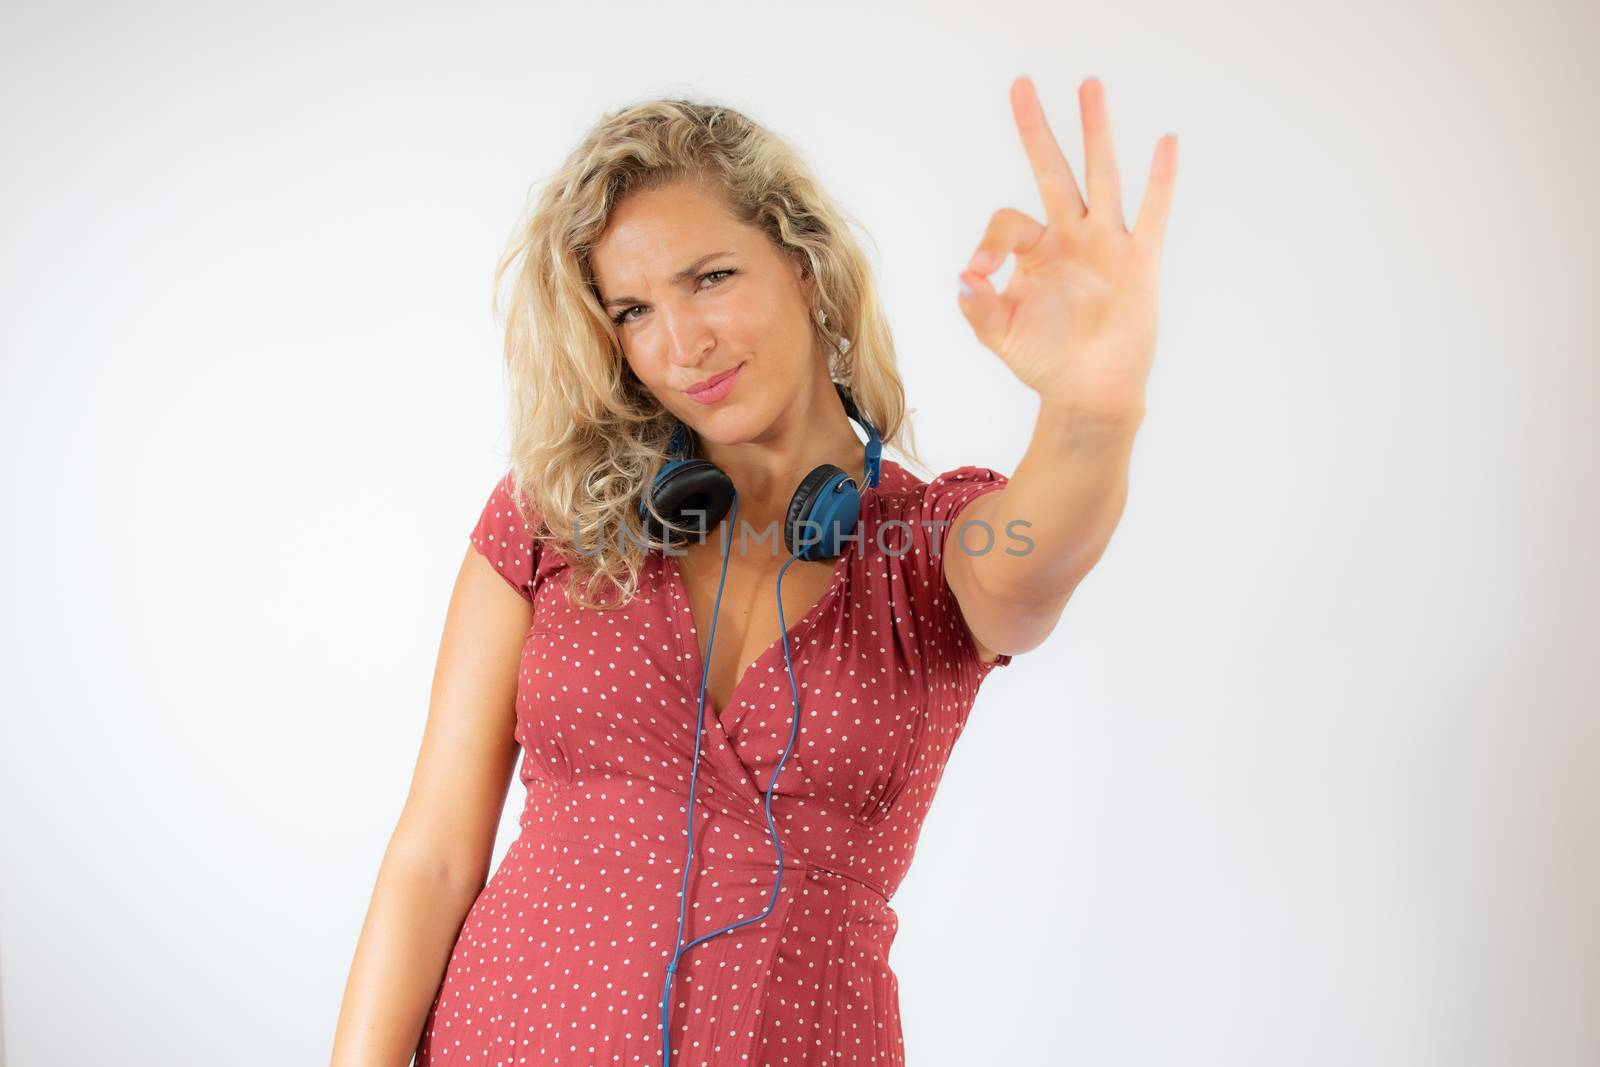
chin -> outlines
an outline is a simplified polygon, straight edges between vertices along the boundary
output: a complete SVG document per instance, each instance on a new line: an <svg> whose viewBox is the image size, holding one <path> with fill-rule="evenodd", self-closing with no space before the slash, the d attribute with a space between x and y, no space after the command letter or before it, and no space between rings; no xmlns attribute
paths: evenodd
<svg viewBox="0 0 1600 1067"><path fill-rule="evenodd" d="M728 402L709 412L698 412L694 420L686 420L702 440L709 441L719 445L728 445L744 443L753 439L759 431L756 415L747 404Z"/></svg>

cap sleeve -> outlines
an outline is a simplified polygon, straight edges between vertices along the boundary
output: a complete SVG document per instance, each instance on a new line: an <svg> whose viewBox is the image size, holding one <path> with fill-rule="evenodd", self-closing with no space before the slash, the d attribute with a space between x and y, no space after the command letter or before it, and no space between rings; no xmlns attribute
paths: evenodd
<svg viewBox="0 0 1600 1067"><path fill-rule="evenodd" d="M954 521L964 506L983 494L1001 490L1010 482L1007 476L989 468L969 465L943 472L917 490L912 536L915 549L910 583L914 605L924 620L929 620L929 650L936 655L972 664L980 679L994 667L1010 664L1012 657L1003 653L991 662L981 660L958 603L945 578L943 563L946 552L967 550L979 554L1004 550L999 531L986 531L981 524L967 529L963 538ZM970 520L961 521L964 528Z"/></svg>
<svg viewBox="0 0 1600 1067"><path fill-rule="evenodd" d="M517 506L513 472L508 471L495 485L470 535L471 544L495 567L497 572L521 596L532 603L534 597L533 579L538 567L540 546L538 540L530 532Z"/></svg>

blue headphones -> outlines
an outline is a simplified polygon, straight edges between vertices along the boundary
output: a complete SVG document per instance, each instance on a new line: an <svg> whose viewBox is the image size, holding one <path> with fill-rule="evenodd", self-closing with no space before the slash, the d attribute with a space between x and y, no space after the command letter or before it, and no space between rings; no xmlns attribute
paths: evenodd
<svg viewBox="0 0 1600 1067"><path fill-rule="evenodd" d="M656 539L676 543L697 529L702 535L717 526L728 513L736 495L730 477L708 460L687 457L687 433L681 422L675 430L669 451L673 458L656 474L647 497L641 498L638 511L642 522ZM859 515L860 493L852 477L834 465L822 464L804 478L792 496L784 526L784 543L790 552L807 561L831 560L842 554L839 544L853 532ZM882 442L878 431L860 415L845 385L834 383L847 415L866 431L866 472L868 487L877 487L880 475ZM650 505L667 520L667 528L649 512Z"/></svg>
<svg viewBox="0 0 1600 1067"><path fill-rule="evenodd" d="M712 462L687 456L687 434L681 422L674 433L669 452L674 457L660 469L639 505L640 518L655 537L673 544L694 530L702 535L730 517L701 683L696 725L696 743L688 805L688 843L681 890L677 948L667 967L662 1002L663 1067L670 1067L671 1037L669 1007L671 989L680 959L689 949L723 933L767 917L776 903L782 883L783 856L771 812L771 790L766 793L766 820L778 857L778 878L765 911L683 944L689 876L694 854L694 800L703 729L706 684L737 509L737 493L729 476ZM846 472L831 464L822 464L804 478L790 500L784 527L784 542L791 554L778 573L776 591L781 634L788 634L782 611L781 584L783 574L796 559L819 561L842 556L842 543L853 536L860 515L861 491ZM880 480L882 444L880 433L860 415L846 386L834 383L847 415L866 431L865 470L868 488L875 488ZM797 739L800 716L798 692L786 639L783 650L796 710L790 740L772 775L775 783ZM649 513L651 507L665 519L666 525Z"/></svg>

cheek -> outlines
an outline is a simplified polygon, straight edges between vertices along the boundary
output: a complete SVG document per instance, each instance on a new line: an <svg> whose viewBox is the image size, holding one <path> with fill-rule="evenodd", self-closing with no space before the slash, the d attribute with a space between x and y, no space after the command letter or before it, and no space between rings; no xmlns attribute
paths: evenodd
<svg viewBox="0 0 1600 1067"><path fill-rule="evenodd" d="M646 352L641 351L641 345L636 341L631 341L624 349L624 361L635 377L649 388L654 389L662 379L663 365L661 361L650 358Z"/></svg>
<svg viewBox="0 0 1600 1067"><path fill-rule="evenodd" d="M721 336L742 349L778 354L796 346L809 345L804 312L795 308L791 299L780 294L760 295L751 293L748 298L729 305L715 327Z"/></svg>
<svg viewBox="0 0 1600 1067"><path fill-rule="evenodd" d="M670 361L664 358L658 359L638 349L648 349L648 342L641 346L633 346L625 361L634 376L646 391L656 398L659 403L670 410L676 410L673 386L670 382L671 376Z"/></svg>

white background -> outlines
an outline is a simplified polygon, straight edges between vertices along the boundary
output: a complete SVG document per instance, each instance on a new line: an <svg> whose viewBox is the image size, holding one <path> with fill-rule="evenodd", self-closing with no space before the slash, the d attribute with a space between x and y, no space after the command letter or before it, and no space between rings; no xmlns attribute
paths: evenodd
<svg viewBox="0 0 1600 1067"><path fill-rule="evenodd" d="M1597 711L1596 180L1596 8L1588 4L1031 3L531 6L8 3L0 17L5 643L0 1003L6 1065L324 1063L371 883L413 770L449 587L509 442L489 275L525 197L603 111L649 96L683 94L733 104L790 138L868 233L928 462L1015 467L1037 402L972 335L956 304L957 277L995 208L1043 214L1006 100L1011 77L1030 72L1076 173L1084 173L1076 87L1089 74L1105 81L1131 223L1160 134L1181 137L1156 361L1123 524L1049 641L987 680L895 905L903 924L894 948L910 1067L998 1064L1578 1067L1600 1062L1600 717ZM515 782L498 849L510 843L522 794Z"/></svg>

